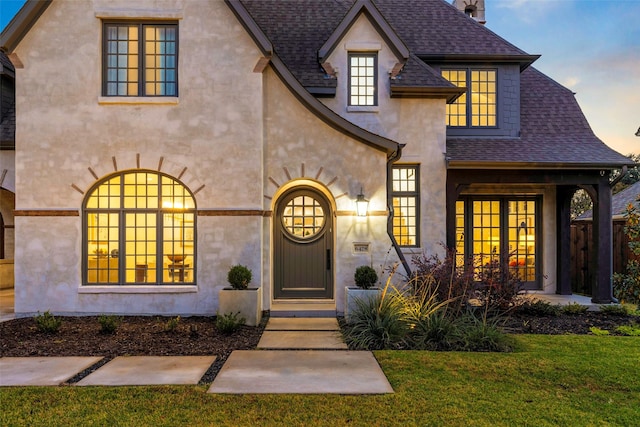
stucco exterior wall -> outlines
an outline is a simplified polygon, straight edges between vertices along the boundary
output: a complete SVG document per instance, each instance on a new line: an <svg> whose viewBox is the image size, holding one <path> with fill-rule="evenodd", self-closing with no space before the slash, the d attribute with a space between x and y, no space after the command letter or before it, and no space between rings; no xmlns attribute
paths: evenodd
<svg viewBox="0 0 640 427"><path fill-rule="evenodd" d="M445 99L403 99L391 98L389 73L399 60L367 18L362 14L338 44L327 60L337 69L337 90L335 98L321 98L325 104L347 119L372 132L386 137L405 145L402 156L398 163L409 163L420 164L421 212L420 221L420 240L418 248L405 249L406 256L409 260L413 255L424 252L428 254L443 253L440 243L446 241L446 165L445 160L446 144ZM378 52L378 107L348 107L348 53L353 52Z"/></svg>
<svg viewBox="0 0 640 427"><path fill-rule="evenodd" d="M176 177L183 173L181 180L195 195L197 207L202 211L263 209L262 174L262 76L252 72L260 53L253 42L224 3L185 0L136 2L96 0L79 2L54 1L15 50L25 67L17 70L17 145L21 148L16 154L16 207L18 211L51 210L80 212L84 194L96 181L93 172L100 178L116 171L141 168L161 171ZM215 314L218 287L226 286L226 271L232 263L250 264L261 285L261 217L242 217L198 216L198 273L196 286L165 290L140 288L120 293L94 287L81 287L81 216L50 216L16 216L16 240L22 242L16 250L16 314L49 309L53 312L98 313L103 312L181 314ZM101 98L101 16L151 18L168 14L179 21L179 98L149 103L149 99L117 100Z"/></svg>

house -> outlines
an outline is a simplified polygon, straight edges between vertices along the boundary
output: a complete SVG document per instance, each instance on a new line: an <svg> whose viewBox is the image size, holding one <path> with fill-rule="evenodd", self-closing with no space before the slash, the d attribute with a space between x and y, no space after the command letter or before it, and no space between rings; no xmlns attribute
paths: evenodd
<svg viewBox="0 0 640 427"><path fill-rule="evenodd" d="M14 179L15 173L15 68L4 53L0 51L0 289L13 288L13 242L14 223L13 218L15 183Z"/></svg>
<svg viewBox="0 0 640 427"><path fill-rule="evenodd" d="M253 270L254 284L263 288L263 309L276 313L335 314L344 310L344 287L352 285L355 267L367 264L379 270L399 262L401 274L409 274L413 254L442 252L442 242L480 260L475 269L496 257L520 273L528 288L543 293L571 294L569 263L569 201L577 186L591 188L596 208L598 260L594 303L611 302L611 192L608 175L631 162L595 137L571 92L532 67L537 57L521 50L484 27L484 1L447 3L442 0L300 0L294 2L259 0L189 1L29 1L0 36L0 46L16 66L15 309L18 316L46 310L61 313L215 314L229 267L240 262ZM356 210L356 200L364 204L365 211Z"/></svg>

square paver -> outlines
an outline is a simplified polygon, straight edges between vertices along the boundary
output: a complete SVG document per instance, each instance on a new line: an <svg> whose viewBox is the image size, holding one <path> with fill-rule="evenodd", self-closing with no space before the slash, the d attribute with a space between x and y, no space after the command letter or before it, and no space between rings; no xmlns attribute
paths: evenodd
<svg viewBox="0 0 640 427"><path fill-rule="evenodd" d="M114 359L80 381L75 385L82 386L96 385L113 386L138 385L185 384L197 384L215 360L217 356L122 356Z"/></svg>
<svg viewBox="0 0 640 427"><path fill-rule="evenodd" d="M243 350L233 352L215 379L208 392L230 394L278 394L282 393L309 394L376 394L393 393L393 390L372 353L367 351L315 351L311 350L297 351Z"/></svg>
<svg viewBox="0 0 640 427"><path fill-rule="evenodd" d="M319 349L346 350L349 348L344 341L340 332L336 331L267 331L265 330L262 335L257 347L260 349Z"/></svg>
<svg viewBox="0 0 640 427"><path fill-rule="evenodd" d="M104 357L4 357L0 359L0 386L56 386L62 384L82 371L100 361Z"/></svg>

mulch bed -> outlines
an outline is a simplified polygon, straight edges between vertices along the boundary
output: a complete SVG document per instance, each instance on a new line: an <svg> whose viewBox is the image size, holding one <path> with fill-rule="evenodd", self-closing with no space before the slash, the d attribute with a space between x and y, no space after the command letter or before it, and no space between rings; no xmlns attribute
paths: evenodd
<svg viewBox="0 0 640 427"><path fill-rule="evenodd" d="M640 318L629 315L615 315L604 313L590 311L582 314L563 314L556 316L540 316L521 314L516 313L505 320L504 327L505 331L510 333L531 334L547 334L551 335L566 334L590 334L590 327L595 327L609 331L610 335L622 335L615 330L616 326L640 324Z"/></svg>

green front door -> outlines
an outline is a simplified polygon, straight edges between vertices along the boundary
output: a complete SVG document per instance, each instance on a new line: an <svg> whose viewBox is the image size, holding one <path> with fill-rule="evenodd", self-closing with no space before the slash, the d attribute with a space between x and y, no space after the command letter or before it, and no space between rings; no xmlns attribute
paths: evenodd
<svg viewBox="0 0 640 427"><path fill-rule="evenodd" d="M275 280L274 299L333 299L333 217L328 201L322 193L310 187L298 187L283 194L277 202L274 224L274 276Z"/></svg>

